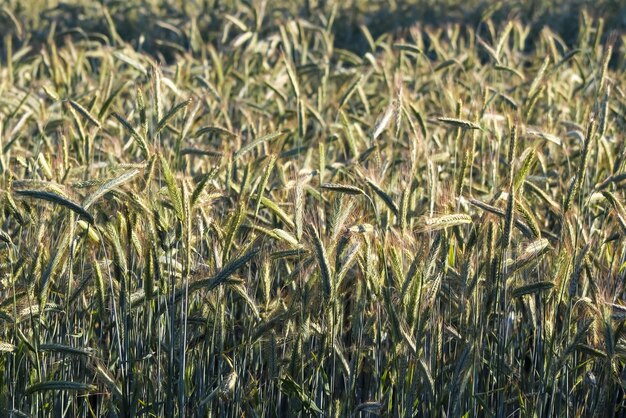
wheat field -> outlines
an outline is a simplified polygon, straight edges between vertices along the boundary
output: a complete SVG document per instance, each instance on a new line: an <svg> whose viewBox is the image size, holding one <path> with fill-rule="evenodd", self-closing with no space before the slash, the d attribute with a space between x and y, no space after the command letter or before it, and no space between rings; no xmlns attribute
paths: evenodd
<svg viewBox="0 0 626 418"><path fill-rule="evenodd" d="M626 416L626 23L620 1L568 2L491 3L446 1L449 8L441 11L429 1L188 1L173 0L34 2L6 0L0 11L0 416L31 417L549 417Z"/></svg>

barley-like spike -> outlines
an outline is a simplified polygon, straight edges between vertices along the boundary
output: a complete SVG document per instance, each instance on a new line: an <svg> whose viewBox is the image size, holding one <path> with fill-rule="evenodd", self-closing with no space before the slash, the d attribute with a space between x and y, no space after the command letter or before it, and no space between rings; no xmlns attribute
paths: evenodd
<svg viewBox="0 0 626 418"><path fill-rule="evenodd" d="M120 232L124 232L122 228L116 228L112 222L107 225L108 238L113 248L113 257L115 264L119 269L122 276L120 280L124 278L128 271L128 267L126 255L126 251L125 251L120 238Z"/></svg>
<svg viewBox="0 0 626 418"><path fill-rule="evenodd" d="M363 190L355 186L342 184L332 183L323 183L320 187L327 190L340 193L351 195L363 195L365 194Z"/></svg>
<svg viewBox="0 0 626 418"><path fill-rule="evenodd" d="M87 209L99 198L111 190L130 180L137 175L141 171L134 169L126 172L119 176L109 180L102 184L96 191L86 198L83 202L83 207Z"/></svg>
<svg viewBox="0 0 626 418"><path fill-rule="evenodd" d="M526 134L530 136L536 137L547 141L552 143L558 146L562 146L563 142L558 136L548 133L529 128L526 128Z"/></svg>
<svg viewBox="0 0 626 418"><path fill-rule="evenodd" d="M486 43L480 36L476 35L476 39L479 45L481 45L483 48L497 65L501 62L498 56L498 52Z"/></svg>
<svg viewBox="0 0 626 418"><path fill-rule="evenodd" d="M229 225L227 230L223 248L223 262L229 257L230 250L233 244L236 235L239 230L245 216L244 200L240 199L238 204L230 219Z"/></svg>
<svg viewBox="0 0 626 418"><path fill-rule="evenodd" d="M86 348L74 347L66 345L54 343L45 343L39 345L38 348L43 351L55 352L73 355L92 356L94 353L93 349L88 347Z"/></svg>
<svg viewBox="0 0 626 418"><path fill-rule="evenodd" d="M594 117L592 116L589 123L581 155L581 157L577 172L568 190L564 206L564 211L568 211L576 198L582 187L588 163L590 147L596 128L596 122Z"/></svg>
<svg viewBox="0 0 626 418"><path fill-rule="evenodd" d="M53 193L61 196L68 199L68 195L66 189L63 185L48 181L30 179L28 180L19 180L13 181L12 186L13 190L17 192L21 190L39 190Z"/></svg>
<svg viewBox="0 0 626 418"><path fill-rule="evenodd" d="M511 293L512 297L517 298L530 294L538 293L543 291L550 290L554 287L554 283L550 281L539 281L541 282L530 283L532 284L523 285L513 289Z"/></svg>
<svg viewBox="0 0 626 418"><path fill-rule="evenodd" d="M356 263L358 254L361 248L361 241L356 241L346 250L345 255L341 261L341 266L337 275L337 287L339 287L343 279L351 268ZM340 267L337 265L336 269Z"/></svg>
<svg viewBox="0 0 626 418"><path fill-rule="evenodd" d="M303 141L306 134L306 108L304 99L300 96L296 102L297 115L296 116L298 120L298 137L300 141Z"/></svg>
<svg viewBox="0 0 626 418"><path fill-rule="evenodd" d="M113 52L113 56L121 61L139 72L143 75L147 75L148 72L143 64L134 57L130 56L119 50ZM124 42L121 37L117 33L115 27L114 22L106 7L101 9L102 10L113 39L117 42L115 43L123 44Z"/></svg>
<svg viewBox="0 0 626 418"><path fill-rule="evenodd" d="M614 194L608 191L603 191L602 193L605 198L613 207L616 213L617 220L621 227L624 233L626 233L626 210L623 205L614 195Z"/></svg>
<svg viewBox="0 0 626 418"><path fill-rule="evenodd" d="M95 222L93 216L77 203L65 197L53 192L38 190L16 190L15 193L20 195L34 198L48 201L68 208L83 218L91 224Z"/></svg>
<svg viewBox="0 0 626 418"><path fill-rule="evenodd" d="M70 105L78 112L88 121L98 128L102 127L101 126L101 125L97 118L91 114L88 110L78 103L72 100L69 100Z"/></svg>
<svg viewBox="0 0 626 418"><path fill-rule="evenodd" d="M580 184L576 175L571 181L569 186L568 191L563 204L563 211L568 212L579 191Z"/></svg>
<svg viewBox="0 0 626 418"><path fill-rule="evenodd" d="M150 154L146 140L141 136L131 124L128 120L127 120L121 115L116 112L112 112L111 115L121 123L131 136L137 143L148 159Z"/></svg>
<svg viewBox="0 0 626 418"><path fill-rule="evenodd" d="M519 200L515 198L515 208L514 210L520 214L536 238L541 238L541 231L538 223L535 217L525 205Z"/></svg>
<svg viewBox="0 0 626 418"><path fill-rule="evenodd" d="M588 162L591 143L596 132L597 123L596 122L595 117L592 116L589 122L581 156L581 162L579 166L577 175L578 181L582 184L585 175Z"/></svg>
<svg viewBox="0 0 626 418"><path fill-rule="evenodd" d="M17 347L14 345L6 342L0 341L0 352L11 352L15 351Z"/></svg>
<svg viewBox="0 0 626 418"><path fill-rule="evenodd" d="M193 208L197 202L201 194L207 186L208 182L214 178L219 171L219 167L215 167L210 172L205 174L201 176L200 180L197 185L193 190L190 202Z"/></svg>
<svg viewBox="0 0 626 418"><path fill-rule="evenodd" d="M291 86L295 97L298 98L300 97L299 85L296 72L292 65L291 61L287 57L284 53L282 56Z"/></svg>
<svg viewBox="0 0 626 418"><path fill-rule="evenodd" d="M80 382L64 381L46 381L44 382L36 383L26 388L26 393L31 394L43 391L56 390L67 391L93 392L98 388L94 385Z"/></svg>
<svg viewBox="0 0 626 418"><path fill-rule="evenodd" d="M527 97L527 103L529 103L531 98L534 96L542 81L546 70L550 62L550 57L551 56L547 55L544 60L541 66L535 76L530 86Z"/></svg>
<svg viewBox="0 0 626 418"><path fill-rule="evenodd" d="M277 159L277 155L272 155L269 159L265 168L264 172L263 177L259 185L254 214L255 218L258 214L261 205L261 201L267 187L268 181Z"/></svg>
<svg viewBox="0 0 626 418"><path fill-rule="evenodd" d="M130 80L125 80L114 90L110 93L108 97L102 105L98 113L97 120L103 120L109 108L110 108L114 101L126 87L129 84Z"/></svg>
<svg viewBox="0 0 626 418"><path fill-rule="evenodd" d="M348 231L352 233L356 233L365 234L374 232L374 226L370 224L357 224L359 225L355 225L348 228Z"/></svg>
<svg viewBox="0 0 626 418"><path fill-rule="evenodd" d="M150 74L152 81L152 85L154 97L154 113L156 121L162 120L161 119L163 102L162 95L161 85L162 81L162 77L161 70L156 66L152 66Z"/></svg>
<svg viewBox="0 0 626 418"><path fill-rule="evenodd" d="M217 126L209 126L198 129L193 135L193 137L199 137L203 135L209 134L210 135L214 134L226 136L228 138L237 138L237 134L225 128Z"/></svg>
<svg viewBox="0 0 626 418"><path fill-rule="evenodd" d="M523 73L516 69L512 67L504 65L500 65L496 64L493 68L496 70L506 72L516 76L522 81L525 81L525 77Z"/></svg>
<svg viewBox="0 0 626 418"><path fill-rule="evenodd" d="M475 129L482 130L481 126L473 122L467 120L455 118L445 117L438 117L437 120L441 122L458 128L471 129Z"/></svg>
<svg viewBox="0 0 626 418"><path fill-rule="evenodd" d="M96 186L100 186L105 183L106 180L102 179L87 179L89 180L80 181L73 184L73 188L78 189L91 188ZM66 195L64 191L59 194Z"/></svg>
<svg viewBox="0 0 626 418"><path fill-rule="evenodd" d="M508 154L509 172L508 180L509 182L509 190L513 189L514 175L514 168L515 164L517 143L518 135L518 128L516 123L511 129Z"/></svg>
<svg viewBox="0 0 626 418"><path fill-rule="evenodd" d="M608 67L612 55L613 49L614 44L617 38L617 33L613 32L610 37L606 45L604 53L603 53L601 65L600 78L598 86L598 91L600 95L603 90L606 83Z"/></svg>
<svg viewBox="0 0 626 418"><path fill-rule="evenodd" d="M256 146L283 136L289 132L287 130L284 130L271 133L255 139L251 141L240 149L236 151L233 157L236 161L238 159L256 147Z"/></svg>
<svg viewBox="0 0 626 418"><path fill-rule="evenodd" d="M24 215L18 208L10 192L5 192L4 195L8 211L11 215L15 217L16 221L21 225L25 225L29 220L28 214L24 212Z"/></svg>
<svg viewBox="0 0 626 418"><path fill-rule="evenodd" d="M326 164L326 152L325 143L321 140L318 145L318 152L319 160L318 167L319 183L322 184L325 176Z"/></svg>
<svg viewBox="0 0 626 418"><path fill-rule="evenodd" d="M108 387L112 391L114 396L121 398L123 395L121 389L115 379L115 378L101 361L96 359L94 360L95 364L88 365L89 368L95 372L96 377Z"/></svg>
<svg viewBox="0 0 626 418"><path fill-rule="evenodd" d="M195 148L183 148L179 151L181 156L185 155L206 156L218 158L223 157L224 154L221 152L210 150L201 149Z"/></svg>
<svg viewBox="0 0 626 418"><path fill-rule="evenodd" d="M141 132L143 138L147 138L149 134L148 126L147 113L143 93L140 87L137 87L137 99L139 111Z"/></svg>
<svg viewBox="0 0 626 418"><path fill-rule="evenodd" d="M341 123L345 136L346 141L349 149L352 156L358 156L358 151L356 141L352 131L352 125L349 120L347 115L339 108L339 115Z"/></svg>
<svg viewBox="0 0 626 418"><path fill-rule="evenodd" d="M11 238L7 233L2 230L0 230L0 241L2 241L8 244L12 244L12 242Z"/></svg>
<svg viewBox="0 0 626 418"><path fill-rule="evenodd" d="M338 108L341 109L344 107L353 94L357 89L364 78L363 74L357 74L352 81L349 86L345 91L340 100Z"/></svg>
<svg viewBox="0 0 626 418"><path fill-rule="evenodd" d="M397 216L399 214L399 210L397 206L389 194L384 191L376 184L370 179L365 179L366 182L383 201L388 208Z"/></svg>
<svg viewBox="0 0 626 418"><path fill-rule="evenodd" d="M441 283L443 276L443 272L439 271L431 283L431 286L426 296L426 301L425 306L428 308L432 307L435 302L437 296L441 287Z"/></svg>
<svg viewBox="0 0 626 418"><path fill-rule="evenodd" d="M584 270L585 262L589 254L590 246L588 243L580 251L577 256L576 261L574 265L574 269L569 280L570 280L568 288L568 291L570 298L576 294L579 287L580 281L582 275Z"/></svg>
<svg viewBox="0 0 626 418"><path fill-rule="evenodd" d="M290 216L273 201L268 198L264 196L260 196L260 203L277 216L281 221L289 226L289 227L294 228L295 226ZM259 195L257 195L256 198L259 199Z"/></svg>
<svg viewBox="0 0 626 418"><path fill-rule="evenodd" d="M565 361L567 356L574 352L577 347L587 338L588 334L590 328L594 320L588 319L582 322L582 323L577 325L578 331L562 353L559 360L559 365Z"/></svg>
<svg viewBox="0 0 626 418"><path fill-rule="evenodd" d="M419 225L416 232L430 232L439 230L460 225L472 223L472 219L470 215L464 214L451 214L433 218L427 217L423 218L418 224Z"/></svg>
<svg viewBox="0 0 626 418"><path fill-rule="evenodd" d="M374 128L372 135L373 140L376 140L381 134L388 126L394 115L399 112L396 111L396 107L390 104L383 115L377 122Z"/></svg>
<svg viewBox="0 0 626 418"><path fill-rule="evenodd" d="M329 262L327 257L326 250L319 236L317 229L313 226L311 234L320 271L322 282L322 286L325 296L329 300L333 300L334 289Z"/></svg>
<svg viewBox="0 0 626 418"><path fill-rule="evenodd" d="M626 320L626 306L619 304L612 303L606 302L606 305L610 307L612 311L611 315L614 320L621 321Z"/></svg>
<svg viewBox="0 0 626 418"><path fill-rule="evenodd" d="M543 238L529 244L523 251L522 253L515 261L507 263L507 271L509 275L521 269L526 266L530 263L537 260L542 256L547 253L550 249L547 239Z"/></svg>
<svg viewBox="0 0 626 418"><path fill-rule="evenodd" d="M461 196L463 191L463 183L467 174L469 170L469 166L471 162L471 151L469 148L464 154L461 163L460 167L457 168L457 176L456 181L455 192L456 196Z"/></svg>
<svg viewBox="0 0 626 418"><path fill-rule="evenodd" d="M599 123L598 133L600 139L604 138L608 124L609 116L609 98L611 91L610 84L606 89L601 105L600 124Z"/></svg>
<svg viewBox="0 0 626 418"><path fill-rule="evenodd" d="M154 133L155 136L161 132L165 127L170 120L179 112L186 107L191 103L191 98L175 105L172 109L159 120Z"/></svg>
<svg viewBox="0 0 626 418"><path fill-rule="evenodd" d="M300 248L295 249L280 251L272 252L269 257L273 260L277 260L283 258L296 258L301 259L307 257L309 253L307 250Z"/></svg>
<svg viewBox="0 0 626 418"><path fill-rule="evenodd" d="M499 57L502 52L504 47L507 43L509 36L511 32L514 27L514 23L511 21L509 21L501 33L495 49L497 56L498 54Z"/></svg>
<svg viewBox="0 0 626 418"><path fill-rule="evenodd" d="M302 238L303 229L304 217L304 195L302 183L299 181L297 181L295 191L295 208L294 221L296 229L296 237L299 242Z"/></svg>
<svg viewBox="0 0 626 418"><path fill-rule="evenodd" d="M507 208L505 214L502 246L503 250L507 250L511 243L511 235L514 216L514 194L512 189L508 195L507 204Z"/></svg>
<svg viewBox="0 0 626 418"><path fill-rule="evenodd" d="M165 181L170 199L174 208L176 214L179 220L183 222L184 215L183 211L182 202L180 191L172 173L169 165L166 159L161 155L159 155L160 162L161 168Z"/></svg>
<svg viewBox="0 0 626 418"><path fill-rule="evenodd" d="M227 281L233 273L244 266L261 251L257 248L253 248L237 259L231 261L224 266L221 271L214 276L209 278L197 280L189 284L188 290L190 293L197 290L203 289L208 292ZM185 288L176 290L175 295L177 300L184 296Z"/></svg>
<svg viewBox="0 0 626 418"><path fill-rule="evenodd" d="M458 126L456 130L455 140L454 145L455 143L455 152L460 156L462 148L461 140L463 136L464 130L461 126ZM456 104L455 113L455 120L461 120L463 105L462 99L459 99Z"/></svg>
<svg viewBox="0 0 626 418"><path fill-rule="evenodd" d="M526 112L525 117L526 122L530 121L536 104L541 96L542 96L546 89L546 86L542 86L528 99L527 103L528 103Z"/></svg>
<svg viewBox="0 0 626 418"><path fill-rule="evenodd" d="M425 55L423 51L415 45L403 43L395 43L391 45L393 49L414 54L415 55Z"/></svg>
<svg viewBox="0 0 626 418"><path fill-rule="evenodd" d="M154 154L150 159L144 171L143 182L141 189L144 192L148 190L154 176L157 159Z"/></svg>
<svg viewBox="0 0 626 418"><path fill-rule="evenodd" d="M519 191L520 187L524 182L530 171L537 160L537 153L535 149L531 148L526 151L522 155L526 155L523 161L520 169L515 176L513 183L513 188L516 192Z"/></svg>
<svg viewBox="0 0 626 418"><path fill-rule="evenodd" d="M434 378L433 378L429 367L423 358L420 358L417 362L417 369L423 378L424 379L428 398L432 400L434 399L436 390Z"/></svg>
<svg viewBox="0 0 626 418"><path fill-rule="evenodd" d="M553 199L543 190L533 183L527 180L523 182L525 188L532 192L542 200L549 206L550 210L556 214L560 214L562 210L560 205Z"/></svg>
<svg viewBox="0 0 626 418"><path fill-rule="evenodd" d="M402 232L405 232L407 228L409 203L410 203L411 187L407 187L403 189L401 198L400 207L400 228Z"/></svg>
<svg viewBox="0 0 626 418"><path fill-rule="evenodd" d="M240 201L244 199L247 195L247 190L249 185L250 179L250 163L247 163L244 167L242 176L241 183L239 186L238 196L237 197L238 201Z"/></svg>
<svg viewBox="0 0 626 418"><path fill-rule="evenodd" d="M70 106L68 108L69 112L74 120L74 123L78 132L78 137L83 144L88 150L89 143L89 139L82 123L74 107ZM88 159L89 155L82 155L84 157Z"/></svg>

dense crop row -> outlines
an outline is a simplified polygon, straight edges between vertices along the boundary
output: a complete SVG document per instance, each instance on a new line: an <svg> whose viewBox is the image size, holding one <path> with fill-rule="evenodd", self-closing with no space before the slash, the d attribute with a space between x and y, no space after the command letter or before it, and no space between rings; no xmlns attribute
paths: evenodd
<svg viewBox="0 0 626 418"><path fill-rule="evenodd" d="M625 413L626 307L623 303L626 275L625 141L626 85L624 34L605 29L604 20L581 13L576 35L565 39L548 27L533 32L521 19L491 19L487 10L480 25L420 23L376 37L363 25L358 29L363 45L353 49L336 47L336 19L345 20L345 10L328 3L297 18L266 1L210 11L211 27L199 27L197 19L155 19L154 34L126 38L117 11L96 5L48 11L35 26L18 8L5 8L0 79L0 415L27 416L369 416L584 416ZM147 0L123 16L150 16Z"/></svg>

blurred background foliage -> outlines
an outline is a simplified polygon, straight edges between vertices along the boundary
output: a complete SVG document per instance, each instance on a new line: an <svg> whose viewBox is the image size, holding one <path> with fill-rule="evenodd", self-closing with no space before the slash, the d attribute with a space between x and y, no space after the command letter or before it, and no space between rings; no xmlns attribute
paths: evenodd
<svg viewBox="0 0 626 418"><path fill-rule="evenodd" d="M612 31L624 32L626 28L626 2L619 0L492 1L478 0L449 0L444 3L436 0L348 0L341 2L322 0L291 1L271 0L263 2L270 12L263 17L270 21L258 26L265 29L293 18L301 17L309 20L316 16L327 16L335 12L334 46L358 53L367 52L368 44L360 26L366 26L375 38L384 34L394 33L400 35L411 27L425 28L457 24L467 27L474 27L479 35L487 21L497 23L516 18L529 25L530 33L527 44L530 49L538 33L546 26L559 35L568 47L575 45L580 27L586 25L581 19L583 9L590 20L596 20L601 17L605 35ZM199 36L204 41L219 42L225 15L254 11L254 2L245 0L141 0L131 1L109 0L94 1L76 0L61 1L57 0L5 0L4 13L0 14L0 26L5 37L9 34L17 38L31 37L30 41L43 42L51 36L63 36L94 37L104 42L124 41L161 59L170 62L181 49L193 50L193 38ZM101 36L107 33L111 35L107 40Z"/></svg>

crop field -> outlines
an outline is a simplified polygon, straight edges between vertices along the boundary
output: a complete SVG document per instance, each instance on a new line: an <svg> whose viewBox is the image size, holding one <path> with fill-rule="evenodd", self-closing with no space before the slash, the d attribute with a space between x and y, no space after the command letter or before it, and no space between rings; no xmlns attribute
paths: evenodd
<svg viewBox="0 0 626 418"><path fill-rule="evenodd" d="M619 1L567 2L400 1L172 0L102 1L0 0L0 417L559 417L626 416L626 5Z"/></svg>

